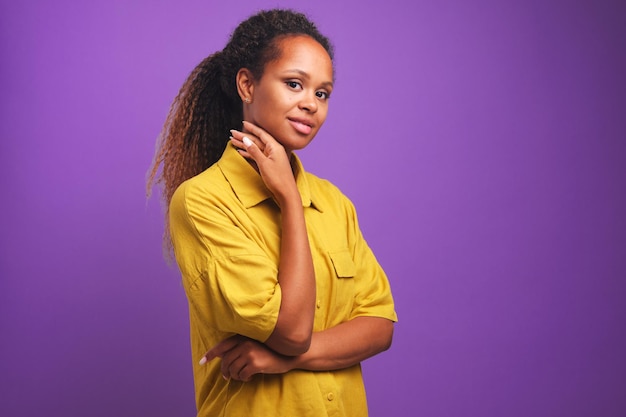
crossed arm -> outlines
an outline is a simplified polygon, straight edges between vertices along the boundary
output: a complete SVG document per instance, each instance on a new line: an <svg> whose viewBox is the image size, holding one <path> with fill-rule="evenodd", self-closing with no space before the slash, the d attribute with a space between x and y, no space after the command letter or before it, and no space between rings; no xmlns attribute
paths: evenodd
<svg viewBox="0 0 626 417"><path fill-rule="evenodd" d="M302 206L302 201L291 168L289 157L282 146L265 131L251 123L243 122L247 133L231 130L231 143L236 146L241 155L253 162L265 184L272 193L281 210L281 236L280 259L278 267L278 280L283 294L277 321L274 331L264 343L275 351L285 355L298 355L308 350L311 342L315 307L315 277L312 258Z"/></svg>
<svg viewBox="0 0 626 417"><path fill-rule="evenodd" d="M342 369L356 364L389 348L393 333L393 322L385 318L373 317L358 317L321 332L313 333L309 350L299 356L287 356L277 353L269 348L263 343L238 335L226 339L210 349L202 359L201 364L221 357L221 370L224 378L245 381L249 381L253 375L261 373L268 374L284 373L294 369L300 369L316 371L324 371Z"/></svg>

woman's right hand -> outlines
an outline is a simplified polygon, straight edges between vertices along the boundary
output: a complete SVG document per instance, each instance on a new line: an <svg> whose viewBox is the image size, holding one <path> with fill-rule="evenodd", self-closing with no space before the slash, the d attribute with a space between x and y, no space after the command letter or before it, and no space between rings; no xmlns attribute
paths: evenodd
<svg viewBox="0 0 626 417"><path fill-rule="evenodd" d="M249 122L243 121L244 131L231 130L232 137L231 142L238 150L241 155L254 162L266 186L272 193L280 206L291 199L299 199L299 195L290 163L290 158L283 146L274 139L271 135L261 128Z"/></svg>
<svg viewBox="0 0 626 417"><path fill-rule="evenodd" d="M281 225L280 256L277 279L281 289L281 304L274 330L265 341L266 345L278 353L289 356L300 355L308 350L311 342L315 307L315 276L302 202L291 166L288 154L282 145L261 128L249 122L244 122L244 132L233 130L231 141L242 155L255 163L265 184L273 195L281 211L280 221Z"/></svg>

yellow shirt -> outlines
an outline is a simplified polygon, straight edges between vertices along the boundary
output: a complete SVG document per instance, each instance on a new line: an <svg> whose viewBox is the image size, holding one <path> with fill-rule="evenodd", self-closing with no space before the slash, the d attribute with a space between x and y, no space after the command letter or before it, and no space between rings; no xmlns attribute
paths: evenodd
<svg viewBox="0 0 626 417"><path fill-rule="evenodd" d="M322 372L296 370L280 375L255 375L250 382L226 381L221 376L219 358L201 366L196 363L215 344L234 334L240 334L263 342L269 337L275 326L281 301L281 291L277 278L280 244L280 211L260 176L229 144L220 160L204 172L185 182L175 192L170 205L170 225L175 254L189 303L191 342L198 416L217 417L303 417L344 416L363 417L368 415L360 365L341 370ZM332 184L304 171L299 159L294 154L292 165L301 197L315 269L317 302L314 323L314 332L327 329L358 316L374 316L397 320L387 278L361 234L353 204Z"/></svg>

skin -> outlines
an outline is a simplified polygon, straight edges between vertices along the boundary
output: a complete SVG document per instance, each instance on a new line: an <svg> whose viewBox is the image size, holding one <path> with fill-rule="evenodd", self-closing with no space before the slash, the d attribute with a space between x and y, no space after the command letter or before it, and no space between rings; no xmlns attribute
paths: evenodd
<svg viewBox="0 0 626 417"><path fill-rule="evenodd" d="M244 122L245 136L254 140L251 146L245 147L242 140L244 136L243 132L232 131L232 143L241 149L241 154L254 162L266 185L273 195L281 210L281 254L278 267L278 280L282 293L281 304L276 325L272 333L265 342L270 348L284 355L298 355L307 351L311 342L315 305L315 276L302 204L286 151L284 147L263 130L248 122Z"/></svg>
<svg viewBox="0 0 626 417"><path fill-rule="evenodd" d="M239 94L244 102L243 112L245 120L260 127L284 147L288 155L294 150L304 148L312 141L324 122L328 113L328 102L333 86L333 71L332 62L327 52L319 43L307 36L290 36L279 41L278 45L282 52L280 58L266 64L261 80L256 80L248 69L242 68L237 75L237 83ZM245 103L246 97L251 103Z"/></svg>
<svg viewBox="0 0 626 417"><path fill-rule="evenodd" d="M279 44L282 54L278 59L267 64L261 79L255 79L249 70L242 68L237 75L237 88L244 104L244 122L242 131L233 130L231 142L258 171L280 207L282 224L281 251L278 279L283 295L276 327L265 344L239 335L224 340L208 351L201 363L220 357L223 377L247 382L257 373L284 373L294 369L319 370L334 370L349 367L387 349L391 343L394 323L386 319L374 317L359 317L324 331L312 333L315 305L315 278L301 202L289 161L291 151L306 147L313 139L326 119L328 111L328 101L333 85L332 61L323 47L309 36L290 36L280 39Z"/></svg>

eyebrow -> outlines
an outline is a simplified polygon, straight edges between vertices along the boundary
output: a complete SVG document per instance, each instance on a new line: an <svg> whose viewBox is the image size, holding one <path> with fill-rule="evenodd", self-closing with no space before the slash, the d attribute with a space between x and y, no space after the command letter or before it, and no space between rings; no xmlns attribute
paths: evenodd
<svg viewBox="0 0 626 417"><path fill-rule="evenodd" d="M298 69L291 69L283 72L285 74L292 73L296 73L302 76L303 78L310 79L310 75L306 72L302 70ZM323 82L320 84L324 87L331 87L331 89L334 85L332 81L325 81L327 82Z"/></svg>

